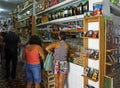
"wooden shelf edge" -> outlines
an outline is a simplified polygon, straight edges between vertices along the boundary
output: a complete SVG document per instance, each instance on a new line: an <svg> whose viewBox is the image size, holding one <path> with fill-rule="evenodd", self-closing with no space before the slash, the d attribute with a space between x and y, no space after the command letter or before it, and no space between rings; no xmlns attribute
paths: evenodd
<svg viewBox="0 0 120 88"><path fill-rule="evenodd" d="M89 58L88 56L88 59L95 60L100 60L97 58L98 59L93 58Z"/></svg>
<svg viewBox="0 0 120 88"><path fill-rule="evenodd" d="M106 52L110 52L118 50L116 49L108 49L110 50L106 50Z"/></svg>
<svg viewBox="0 0 120 88"><path fill-rule="evenodd" d="M80 37L83 38L89 38L87 39L91 38L94 39L98 39L100 38L88 37Z"/></svg>
<svg viewBox="0 0 120 88"><path fill-rule="evenodd" d="M94 16L86 17L83 19L93 19L104 16L102 15L97 15L99 16Z"/></svg>
<svg viewBox="0 0 120 88"><path fill-rule="evenodd" d="M91 78L90 78L83 74L84 75L80 75L87 78L90 80L95 81L93 82L98 82L98 80L94 80Z"/></svg>
<svg viewBox="0 0 120 88"><path fill-rule="evenodd" d="M112 78L117 74L115 73L109 73L111 74L106 74L105 77Z"/></svg>
<svg viewBox="0 0 120 88"><path fill-rule="evenodd" d="M112 62L107 62L104 64L111 66L115 65L116 63L117 65L117 62L111 63Z"/></svg>

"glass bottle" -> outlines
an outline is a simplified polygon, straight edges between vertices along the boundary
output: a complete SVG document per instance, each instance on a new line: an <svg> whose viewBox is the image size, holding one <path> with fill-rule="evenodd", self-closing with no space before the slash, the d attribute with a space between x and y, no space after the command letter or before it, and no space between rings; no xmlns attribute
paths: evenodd
<svg viewBox="0 0 120 88"><path fill-rule="evenodd" d="M73 9L72 8L74 7L70 6L68 8L68 15L71 16L73 15Z"/></svg>
<svg viewBox="0 0 120 88"><path fill-rule="evenodd" d="M60 11L60 17L63 18L64 16L64 9L63 7Z"/></svg>
<svg viewBox="0 0 120 88"><path fill-rule="evenodd" d="M85 0L85 3L83 5L83 13L86 12L90 11L89 10L89 1L87 0Z"/></svg>
<svg viewBox="0 0 120 88"><path fill-rule="evenodd" d="M50 22L52 19L52 17L50 16L52 16L50 12L48 15L49 19Z"/></svg>
<svg viewBox="0 0 120 88"><path fill-rule="evenodd" d="M64 17L68 17L68 7L67 7L65 8L64 9Z"/></svg>
<svg viewBox="0 0 120 88"><path fill-rule="evenodd" d="M52 14L52 19L55 20L55 11L53 11Z"/></svg>
<svg viewBox="0 0 120 88"><path fill-rule="evenodd" d="M81 1L77 7L77 15L83 14L83 6Z"/></svg>
<svg viewBox="0 0 120 88"><path fill-rule="evenodd" d="M59 20L60 17L60 9L58 9L57 14Z"/></svg>

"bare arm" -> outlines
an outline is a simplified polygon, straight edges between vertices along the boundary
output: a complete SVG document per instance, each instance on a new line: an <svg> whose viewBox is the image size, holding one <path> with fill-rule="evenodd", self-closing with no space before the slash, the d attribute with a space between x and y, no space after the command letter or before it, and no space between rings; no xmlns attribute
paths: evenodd
<svg viewBox="0 0 120 88"><path fill-rule="evenodd" d="M54 48L56 48L56 43L54 43L50 44L50 45L46 47L46 51L49 53L53 53L52 50Z"/></svg>
<svg viewBox="0 0 120 88"><path fill-rule="evenodd" d="M42 48L40 46L39 48L39 54L40 56L44 61L45 57L45 56Z"/></svg>

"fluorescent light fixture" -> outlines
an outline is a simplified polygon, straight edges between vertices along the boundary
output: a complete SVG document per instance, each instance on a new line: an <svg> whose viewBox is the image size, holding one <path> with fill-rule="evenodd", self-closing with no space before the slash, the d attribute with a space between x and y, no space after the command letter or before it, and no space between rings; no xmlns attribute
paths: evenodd
<svg viewBox="0 0 120 88"><path fill-rule="evenodd" d="M5 9L0 8L0 11L5 11Z"/></svg>

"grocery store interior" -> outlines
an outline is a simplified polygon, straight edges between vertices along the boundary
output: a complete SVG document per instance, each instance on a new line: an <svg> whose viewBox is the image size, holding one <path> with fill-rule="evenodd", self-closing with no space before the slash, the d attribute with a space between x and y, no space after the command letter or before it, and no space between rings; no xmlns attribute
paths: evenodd
<svg viewBox="0 0 120 88"><path fill-rule="evenodd" d="M66 40L70 46L70 53L68 58L69 66L69 71L67 76L65 80L64 88L120 88L120 0L0 0L0 33L7 33L10 25L11 25L19 36L21 41L20 49L20 53L18 56L17 72L16 79L12 80L13 79L6 80L5 75L5 69L6 67L5 62L6 62L4 50L0 39L0 45L1 43L0 50L0 88L26 88L25 63L21 62L22 57L24 48L29 39L30 39L31 35L35 35L39 36L42 40L42 47L46 57L48 52L44 49L50 44L57 41L59 32L63 31L66 35ZM50 71L46 71L43 67L42 72L42 77L41 88L55 88L55 81L53 73ZM34 88L34 84L33 86L32 88Z"/></svg>

